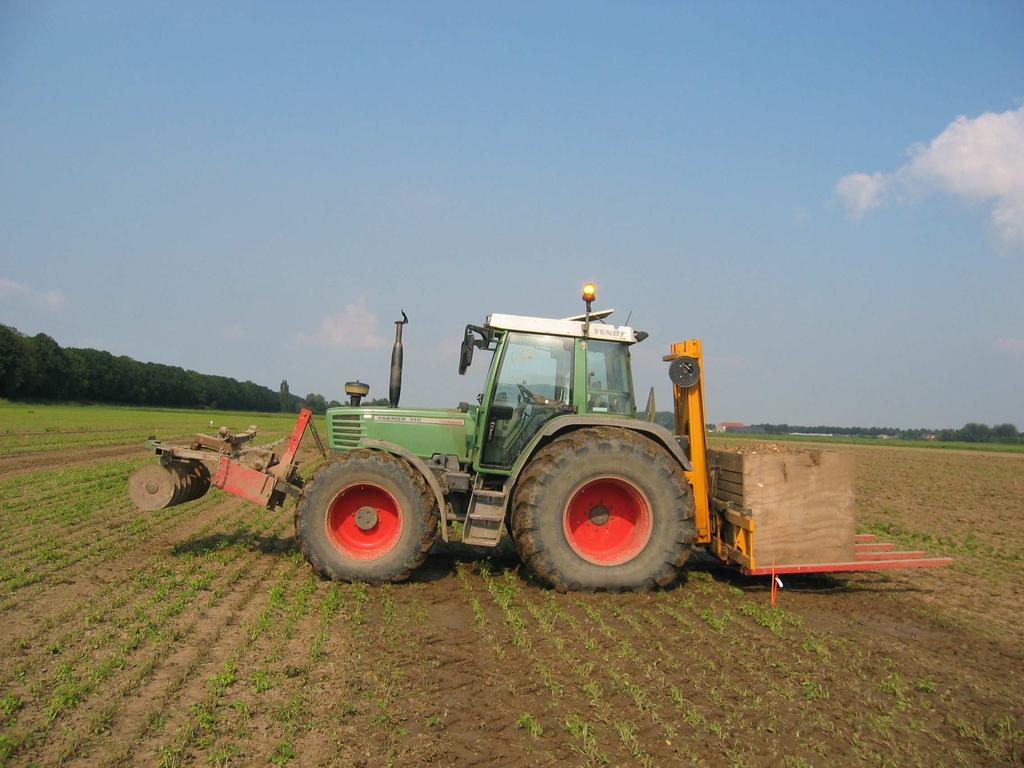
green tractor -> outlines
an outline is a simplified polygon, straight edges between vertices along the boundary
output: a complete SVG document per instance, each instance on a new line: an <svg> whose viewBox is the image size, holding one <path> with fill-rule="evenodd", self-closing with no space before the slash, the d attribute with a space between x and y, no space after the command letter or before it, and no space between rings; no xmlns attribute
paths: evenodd
<svg viewBox="0 0 1024 768"><path fill-rule="evenodd" d="M398 408L401 385L401 321L397 322L389 408L359 405L368 388L358 382L347 385L350 404L327 411L327 435L331 456L306 482L295 508L296 534L303 554L317 571L328 578L377 582L405 579L423 561L437 538L493 548L507 532L525 564L541 579L557 589L643 589L669 583L689 555L695 537L693 492L683 472L692 469L684 447L670 431L654 423L652 406L646 420L637 418L629 348L648 334L602 322L611 312L590 312L593 286L585 288L586 314L561 320L492 313L481 326L466 325L458 371L465 375L478 351L492 355L478 400L452 409Z"/></svg>
<svg viewBox="0 0 1024 768"><path fill-rule="evenodd" d="M279 454L277 444L254 446L255 426L236 436L223 427L217 436L197 435L188 447L148 440L160 461L140 468L128 478L128 494L140 509L155 510L196 499L213 486L272 509L293 497L298 546L315 570L327 578L375 583L406 579L424 560L437 539L493 548L507 533L523 561L540 579L559 590L590 589L641 590L671 583L695 545L747 575L776 577L781 573L816 573L947 566L951 561L854 534L852 463L820 451L757 457L706 449L701 340L691 339L671 344L668 373L673 385L674 433L654 422L653 389L642 418L637 418L629 347L647 338L644 332L604 323L611 311L593 312L594 287L584 286L585 314L563 320L492 313L481 326L466 325L458 371L465 375L478 351L492 355L478 400L452 409L400 408L404 318L396 323L388 407L362 406L369 387L357 381L345 385L350 404L328 410L326 447L304 408ZM297 450L308 428L326 460L304 483L298 472Z"/></svg>

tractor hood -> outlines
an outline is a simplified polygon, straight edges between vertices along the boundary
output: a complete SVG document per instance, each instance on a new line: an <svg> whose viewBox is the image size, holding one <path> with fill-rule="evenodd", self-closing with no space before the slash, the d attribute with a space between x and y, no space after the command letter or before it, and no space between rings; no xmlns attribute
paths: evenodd
<svg viewBox="0 0 1024 768"><path fill-rule="evenodd" d="M473 406L466 412L455 409L438 409L344 406L327 411L328 440L332 450L346 450L358 447L366 440L384 441L396 444L425 459L437 453L456 455L462 461L468 461L470 444L473 437L477 409Z"/></svg>

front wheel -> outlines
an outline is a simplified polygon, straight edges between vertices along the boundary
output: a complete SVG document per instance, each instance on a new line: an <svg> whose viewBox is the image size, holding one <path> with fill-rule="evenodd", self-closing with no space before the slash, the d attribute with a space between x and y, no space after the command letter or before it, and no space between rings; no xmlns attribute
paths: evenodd
<svg viewBox="0 0 1024 768"><path fill-rule="evenodd" d="M373 583L403 580L423 562L436 536L438 519L436 503L423 478L403 460L383 452L366 450L354 450L339 455L322 466L306 484L295 508L295 527L300 550L316 571L326 578Z"/></svg>
<svg viewBox="0 0 1024 768"><path fill-rule="evenodd" d="M690 553L695 535L693 494L676 461L654 442L632 431L611 427L584 428L558 438L539 451L524 471L514 494L512 520L513 537L522 559L539 578L561 591L582 589L641 590L669 584Z"/></svg>

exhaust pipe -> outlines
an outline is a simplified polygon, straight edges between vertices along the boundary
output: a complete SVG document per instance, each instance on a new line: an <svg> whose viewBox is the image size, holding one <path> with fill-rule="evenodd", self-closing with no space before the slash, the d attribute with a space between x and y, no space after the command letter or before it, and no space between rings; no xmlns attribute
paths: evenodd
<svg viewBox="0 0 1024 768"><path fill-rule="evenodd" d="M402 311L402 320L395 320L395 338L392 353L390 376L389 398L390 406L394 408L398 407L401 392L403 359L403 351L402 338L403 326L409 322L406 313Z"/></svg>

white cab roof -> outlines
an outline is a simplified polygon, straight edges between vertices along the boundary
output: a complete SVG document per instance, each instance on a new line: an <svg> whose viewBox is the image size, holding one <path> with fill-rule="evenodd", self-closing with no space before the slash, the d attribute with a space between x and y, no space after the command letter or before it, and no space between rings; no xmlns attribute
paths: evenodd
<svg viewBox="0 0 1024 768"><path fill-rule="evenodd" d="M571 337L584 337L583 322L572 319L557 319L504 314L492 314L487 316L485 323L487 328ZM632 344L638 341L635 330L627 326L618 326L598 322L592 318L586 338Z"/></svg>

